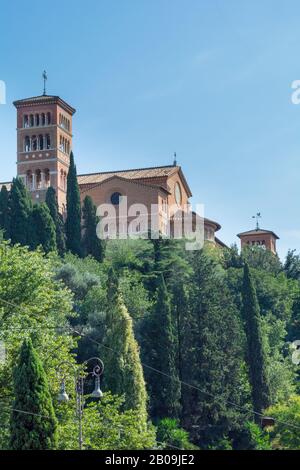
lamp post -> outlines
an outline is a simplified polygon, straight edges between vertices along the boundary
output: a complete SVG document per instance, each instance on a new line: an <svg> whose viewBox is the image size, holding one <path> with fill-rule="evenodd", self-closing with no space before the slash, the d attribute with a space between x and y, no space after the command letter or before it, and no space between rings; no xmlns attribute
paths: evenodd
<svg viewBox="0 0 300 470"><path fill-rule="evenodd" d="M87 365L93 361L95 364L92 371L85 374L82 369L76 368L72 363L65 361L60 364L58 368L58 372L61 378L60 391L57 398L60 402L69 402L69 397L66 391L65 379L66 375L63 371L62 367L65 365L72 368L73 370L75 382L76 408L76 414L78 419L79 433L78 437L79 449L82 450L83 444L82 421L84 406L84 390L85 380L90 376L94 377L95 383L94 390L89 396L93 398L100 399L102 398L103 394L100 387L100 378L104 370L104 365L101 359L97 357L91 357L82 364L83 366Z"/></svg>

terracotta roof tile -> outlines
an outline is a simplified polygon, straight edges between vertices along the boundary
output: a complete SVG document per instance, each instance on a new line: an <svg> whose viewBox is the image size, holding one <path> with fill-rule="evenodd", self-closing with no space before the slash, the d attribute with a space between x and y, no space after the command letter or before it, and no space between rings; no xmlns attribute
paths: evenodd
<svg viewBox="0 0 300 470"><path fill-rule="evenodd" d="M180 168L172 165L169 166L155 167L145 168L126 170L107 172L102 172L90 174L78 175L78 181L80 185L87 184L94 184L102 182L107 179L113 176L119 176L128 179L146 179L151 178L168 177L176 170Z"/></svg>

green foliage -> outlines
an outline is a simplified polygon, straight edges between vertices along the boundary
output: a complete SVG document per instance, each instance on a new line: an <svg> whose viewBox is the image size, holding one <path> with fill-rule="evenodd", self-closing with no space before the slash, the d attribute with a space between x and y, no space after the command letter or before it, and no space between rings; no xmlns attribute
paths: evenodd
<svg viewBox="0 0 300 470"><path fill-rule="evenodd" d="M260 413L270 404L270 399L269 378L267 374L267 359L263 340L259 305L257 299L256 292L250 272L248 264L244 264L244 275L242 295L243 297L243 304L242 315L245 321L246 334L247 340L247 363L249 367L249 378L252 390L252 398L254 410Z"/></svg>
<svg viewBox="0 0 300 470"><path fill-rule="evenodd" d="M71 251L71 252L80 256L81 254L81 208L79 187L77 177L77 173L73 154L71 151L70 158L70 164L67 179L67 208L66 231L66 237L67 249Z"/></svg>
<svg viewBox="0 0 300 470"><path fill-rule="evenodd" d="M27 190L24 185L23 181L19 178L14 178L12 184L10 198L10 232L11 240L13 244L19 243L22 245L31 245L33 227L31 226L30 219L32 208L32 204L30 196Z"/></svg>
<svg viewBox="0 0 300 470"><path fill-rule="evenodd" d="M296 254L296 250L289 250L286 257L284 265L284 270L288 278L300 281L300 256Z"/></svg>
<svg viewBox="0 0 300 470"><path fill-rule="evenodd" d="M192 444L189 440L189 433L183 429L179 425L179 421L175 419L166 418L159 421L157 428L157 439L158 443L163 445L164 449L172 449L176 447L183 450L195 450L199 448Z"/></svg>
<svg viewBox="0 0 300 470"><path fill-rule="evenodd" d="M133 329L132 320L122 300L111 272L110 274L107 303L106 332L104 346L101 350L106 366L104 379L107 387L112 393L125 396L125 409L131 409L139 411L141 427L145 426L147 417L147 395L142 366L140 361L139 348L134 336Z"/></svg>
<svg viewBox="0 0 300 470"><path fill-rule="evenodd" d="M0 229L3 230L5 239L9 239L10 237L10 226L11 222L10 217L10 208L9 193L6 187L7 186L2 186L0 193Z"/></svg>
<svg viewBox="0 0 300 470"><path fill-rule="evenodd" d="M106 392L99 403L92 403L87 406L84 411L83 426L83 431L84 449L89 450L138 450L155 448L156 444L155 439L155 428L150 424L141 428L138 424L140 420L139 410L124 410L124 398ZM78 449L78 424L74 417L74 413L69 406L67 410L65 405L60 405L58 412L60 416L60 420L58 432L59 436L59 448L64 450L73 449Z"/></svg>
<svg viewBox="0 0 300 470"><path fill-rule="evenodd" d="M180 413L180 402L181 390L177 367L177 347L174 332L174 327L172 319L170 298L166 286L163 276L161 275L159 285L157 291L157 300L154 306L152 313L143 325L145 330L144 335L147 344L144 353L145 361L149 368L146 368L146 379L150 393L150 400L151 416L156 420L167 416L174 417L178 417ZM154 369L157 369L163 373L159 374Z"/></svg>
<svg viewBox="0 0 300 470"><path fill-rule="evenodd" d="M270 251L263 248L259 246L253 246L249 247L245 246L242 251L242 257L247 264L252 268L256 268L262 271L269 272L274 274L278 274L282 269L282 265L277 255L275 255Z"/></svg>
<svg viewBox="0 0 300 470"><path fill-rule="evenodd" d="M273 417L275 420L275 426L268 430L272 441L272 447L276 449L293 450L300 450L300 435L299 431L300 427L300 396L292 396L284 403L275 405L266 410L266 415Z"/></svg>
<svg viewBox="0 0 300 470"><path fill-rule="evenodd" d="M53 388L55 394L58 389L57 367L63 360L74 361L70 352L75 346L75 341L69 333L69 324L68 319L73 315L71 296L68 290L64 288L62 284L54 279L54 270L57 260L52 257L48 259L39 251L29 252L26 247L10 246L5 242L0 244L0 340L5 344L6 354L6 361L0 364L0 386L2 399L0 411L1 426L3 430L9 425L7 410L12 405L10 397L13 393L12 369L18 360L20 348L25 338L31 337L35 348L41 360L49 382ZM7 434L3 433L0 437L0 448L8 448Z"/></svg>
<svg viewBox="0 0 300 470"><path fill-rule="evenodd" d="M183 360L182 370L184 382L192 385L182 387L183 418L184 428L189 430L193 441L202 448L212 448L225 439L229 432L237 426L242 418L237 409L231 403L239 406L242 402L241 394L243 390L242 381L241 327L231 294L227 287L225 274L221 266L215 257L211 255L208 249L195 252L192 256L192 264L194 272L190 281L190 306L184 335Z"/></svg>
<svg viewBox="0 0 300 470"><path fill-rule="evenodd" d="M32 345L31 339L26 339L23 343L20 353L19 363L14 371L14 393L15 397L10 425L11 429L10 442L10 448L13 450L40 450L55 449L57 445L57 422L54 411L51 397L45 372L38 356Z"/></svg>
<svg viewBox="0 0 300 470"><path fill-rule="evenodd" d="M46 253L56 250L56 234L55 225L50 213L48 206L44 203L39 203L41 204L34 205L31 216L31 223L34 228L34 231L32 231L32 236L30 244L31 248L35 249L40 245Z"/></svg>
<svg viewBox="0 0 300 470"><path fill-rule="evenodd" d="M60 256L64 254L66 250L66 243L64 227L64 223L61 215L59 212L58 204L55 190L53 187L49 187L46 194L46 203L48 207L55 226L56 238L56 242L57 250Z"/></svg>
<svg viewBox="0 0 300 470"><path fill-rule="evenodd" d="M104 240L99 239L97 235L97 227L99 220L96 214L96 207L93 203L91 196L86 196L83 202L82 214L83 216L83 227L82 248L82 252L83 256L90 256L94 257L97 261L102 262L104 258L105 246Z"/></svg>

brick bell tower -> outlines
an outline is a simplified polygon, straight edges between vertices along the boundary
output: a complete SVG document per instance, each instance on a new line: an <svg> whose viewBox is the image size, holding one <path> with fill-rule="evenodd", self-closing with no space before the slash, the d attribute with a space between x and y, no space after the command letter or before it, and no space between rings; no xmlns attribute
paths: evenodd
<svg viewBox="0 0 300 470"><path fill-rule="evenodd" d="M13 103L17 110L17 175L21 178L31 194L34 202L44 201L47 189L51 186L56 190L60 212L65 215L66 209L66 200L67 178L70 153L72 149L72 117L76 110L57 96L46 95L45 83L47 78L44 72L44 95L18 100Z"/></svg>

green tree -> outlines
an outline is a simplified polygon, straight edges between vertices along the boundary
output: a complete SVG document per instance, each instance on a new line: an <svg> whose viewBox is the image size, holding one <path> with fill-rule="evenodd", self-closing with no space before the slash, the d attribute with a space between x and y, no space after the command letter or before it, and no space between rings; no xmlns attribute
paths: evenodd
<svg viewBox="0 0 300 470"><path fill-rule="evenodd" d="M199 449L189 441L189 433L183 429L179 425L179 420L169 418L165 418L160 420L157 427L157 440L159 444L163 444L165 449L171 449L175 447L182 449L190 450L194 450Z"/></svg>
<svg viewBox="0 0 300 470"><path fill-rule="evenodd" d="M0 383L1 395L0 420L1 424L0 437L0 449L9 449L9 415L6 410L12 406L10 398L13 394L13 386L12 371L18 361L19 353L22 344L30 332L34 346L41 360L55 397L59 390L59 379L57 375L57 368L61 362L66 361L74 362L74 355L70 354L76 348L76 340L70 331L69 320L74 314L72 310L72 297L70 291L63 286L61 282L55 280L56 257L45 257L41 251L29 251L27 247L9 245L7 242L1 242L0 248L0 341L5 344L6 354L6 361L0 365Z"/></svg>
<svg viewBox="0 0 300 470"><path fill-rule="evenodd" d="M14 392L15 398L10 422L11 432L10 446L12 450L40 450L55 449L57 445L57 422L54 411L51 397L45 372L41 362L34 348L30 339L24 341L22 346L18 365L15 369L14 374Z"/></svg>
<svg viewBox="0 0 300 470"><path fill-rule="evenodd" d="M32 237L32 230L33 228L30 223L30 218L32 210L32 202L29 194L27 190L24 185L23 181L19 178L15 178L12 183L10 201L10 212L11 216L10 231L11 240L13 244L19 243L22 245L30 245Z"/></svg>
<svg viewBox="0 0 300 470"><path fill-rule="evenodd" d="M146 369L146 379L150 393L150 400L151 416L156 420L166 417L175 418L179 416L180 412L180 402L181 390L178 372L177 353L177 345L175 335L175 328L172 320L172 316L170 299L163 276L161 273L159 285L157 291L157 300L154 306L153 311L145 325L146 347L144 352L145 362L151 367ZM159 374L154 369L157 369L163 373Z"/></svg>
<svg viewBox="0 0 300 470"><path fill-rule="evenodd" d="M237 409L241 405L244 392L242 384L242 331L237 310L234 305L232 296L227 286L226 274L214 254L207 248L191 253L191 261L193 268L193 274L190 281L189 311L185 323L183 366L182 371L184 384L182 385L183 425L191 434L193 442L203 448L229 447L228 434L240 426L243 417Z"/></svg>
<svg viewBox="0 0 300 470"><path fill-rule="evenodd" d="M89 450L138 450L155 448L156 444L155 439L155 428L151 424L147 427L142 428L136 424L140 421L139 410L124 410L124 397L113 395L109 392L105 392L100 403L91 403L84 409L83 428L83 433L84 449ZM64 450L71 450L78 449L78 424L74 418L74 414L72 408L66 404L59 405L58 415L60 416L58 433L59 435L59 449Z"/></svg>
<svg viewBox="0 0 300 470"><path fill-rule="evenodd" d="M147 395L142 366L140 359L139 348L134 336L133 329L132 320L122 300L118 290L116 279L110 271L108 283L107 315L106 320L107 327L103 351L105 366L105 383L108 389L114 394L121 395L125 394L125 409L131 409L140 411L141 423L145 426L147 418Z"/></svg>
<svg viewBox="0 0 300 470"><path fill-rule="evenodd" d="M80 256L82 251L81 248L81 208L79 186L78 184L76 167L74 161L73 151L70 155L70 163L67 180L67 208L66 231L66 239L67 249L73 253Z"/></svg>
<svg viewBox="0 0 300 470"><path fill-rule="evenodd" d="M47 253L51 252L56 250L56 234L54 222L50 214L48 206L44 203L40 203L33 206L32 214L31 217L32 225L34 229L30 245L32 249L36 249L38 246L42 246L43 250Z"/></svg>
<svg viewBox="0 0 300 470"><path fill-rule="evenodd" d="M90 255L94 257L97 261L102 262L104 258L104 254L105 250L104 240L99 239L97 235L97 227L99 220L96 214L96 207L93 203L91 196L86 196L83 202L82 214L83 216L83 226L82 249L82 253L85 257Z"/></svg>
<svg viewBox="0 0 300 470"><path fill-rule="evenodd" d="M283 403L272 406L266 410L266 414L274 418L275 420L275 425L268 430L271 438L273 448L287 450L300 450L300 435L299 431L300 425L300 396L294 395L285 403Z"/></svg>
<svg viewBox="0 0 300 470"><path fill-rule="evenodd" d="M0 229L4 230L4 235L5 239L9 239L10 237L10 216L9 197L9 193L6 186L2 186L0 193Z"/></svg>
<svg viewBox="0 0 300 470"><path fill-rule="evenodd" d="M242 299L243 303L242 310L242 315L245 322L246 335L247 339L247 362L249 369L249 376L252 392L253 407L257 412L262 413L264 409L270 405L270 395L269 380L267 372L267 359L263 339L261 323L260 311L255 288L248 265L245 261L244 270L244 274L242 292Z"/></svg>
<svg viewBox="0 0 300 470"><path fill-rule="evenodd" d="M46 203L50 211L51 216L55 225L56 235L56 240L57 250L60 256L64 254L66 250L66 244L64 226L63 218L59 212L58 204L55 190L53 187L49 187L46 194Z"/></svg>

